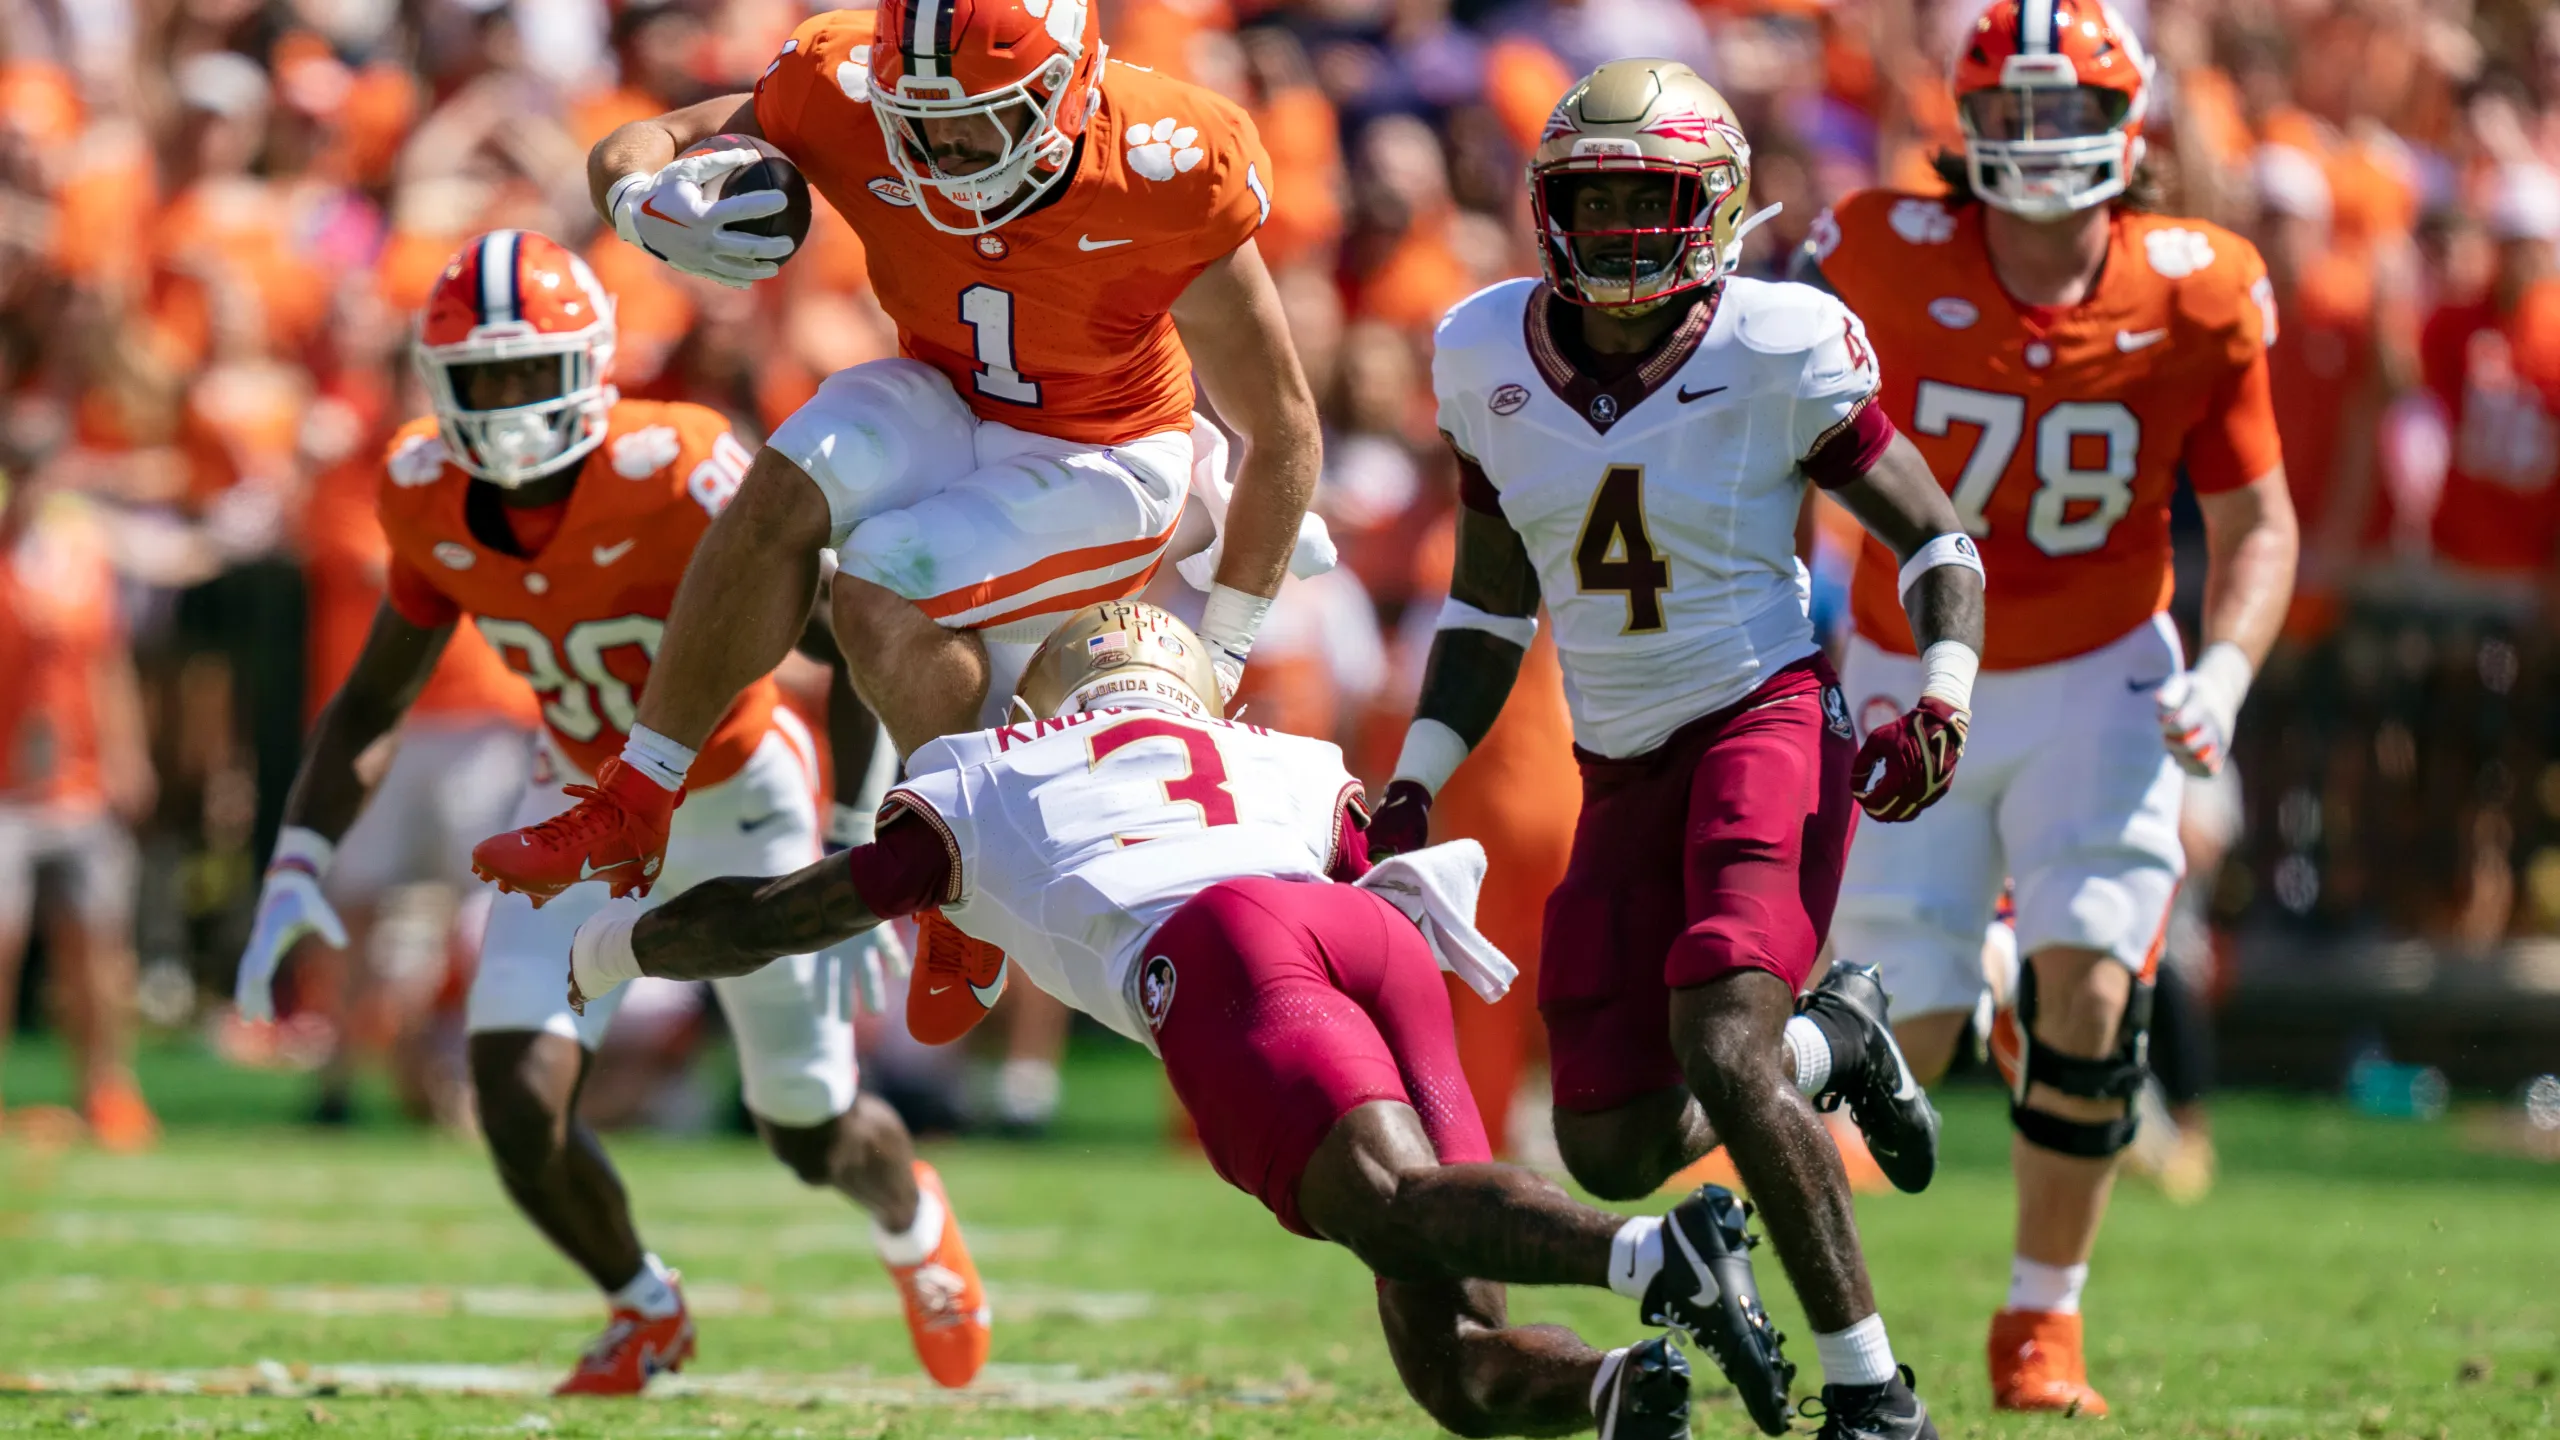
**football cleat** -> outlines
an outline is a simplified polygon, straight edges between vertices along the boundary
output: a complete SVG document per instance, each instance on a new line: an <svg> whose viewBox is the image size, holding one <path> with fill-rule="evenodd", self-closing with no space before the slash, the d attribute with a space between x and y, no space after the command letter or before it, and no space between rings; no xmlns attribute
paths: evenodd
<svg viewBox="0 0 2560 1440"><path fill-rule="evenodd" d="M472 869L477 876L502 890L526 894L538 908L571 886L589 880L604 880L615 898L648 894L662 868L673 813L685 791L668 792L615 758L600 766L596 784L563 787L579 803L548 820L481 841L472 851Z"/></svg>
<svg viewBox="0 0 2560 1440"><path fill-rule="evenodd" d="M917 913L917 939L906 1004L906 1023L914 1039L925 1045L942 1045L958 1039L982 1021L999 999L1007 982L1006 956L1001 949L963 933L936 908Z"/></svg>
<svg viewBox="0 0 2560 1440"><path fill-rule="evenodd" d="M1819 1418L1821 1424L1816 1440L1937 1440L1937 1433L1926 1407L1913 1390L1913 1372L1905 1365L1893 1379L1881 1385L1849 1387L1826 1384L1818 1401L1808 1401L1798 1409L1807 1418Z"/></svg>
<svg viewBox="0 0 2560 1440"><path fill-rule="evenodd" d="M1747 1232L1748 1208L1724 1187L1705 1184L1665 1216L1662 1233L1663 1267L1648 1288L1641 1309L1642 1323L1676 1329L1705 1350L1740 1393L1754 1422L1768 1435L1783 1435L1789 1429L1789 1392L1796 1369L1783 1355L1784 1336L1775 1328L1760 1301L1747 1250L1757 1243Z"/></svg>
<svg viewBox="0 0 2560 1440"><path fill-rule="evenodd" d="M94 1142L101 1148L114 1153L139 1153L153 1148L160 1135L159 1123L139 1090L129 1080L103 1084L89 1093L84 1104L85 1116Z"/></svg>
<svg viewBox="0 0 2560 1440"><path fill-rule="evenodd" d="M1673 1337L1667 1334L1606 1356L1592 1402L1599 1440L1687 1440L1691 1368Z"/></svg>
<svg viewBox="0 0 2560 1440"><path fill-rule="evenodd" d="M2003 1309L1993 1317L1987 1346L1994 1405L1996 1409L2100 1417L2109 1414L2106 1400L2087 1383L2081 1314Z"/></svg>
<svg viewBox="0 0 2560 1440"><path fill-rule="evenodd" d="M677 1311L670 1316L651 1318L634 1309L616 1308L602 1334L586 1349L573 1373L552 1392L557 1396L627 1396L639 1394L655 1374L678 1371L695 1354L695 1331L679 1290Z"/></svg>
<svg viewBox="0 0 2560 1440"><path fill-rule="evenodd" d="M899 1289L915 1349L927 1373L939 1385L953 1390L967 1386L985 1363L990 1349L990 1312L985 1292L937 1172L926 1161L914 1161L914 1175L920 1192L930 1193L940 1204L944 1218L941 1237L933 1253L920 1265L888 1267Z"/></svg>
<svg viewBox="0 0 2560 1440"><path fill-rule="evenodd" d="M1846 1101L1878 1167L1896 1188L1909 1194L1924 1191L1934 1176L1941 1120L1927 1094L1912 1074L1889 1026L1889 1004L1876 966L1836 963L1822 984L1800 1002L1799 1011L1827 1015L1863 1037L1862 1054L1845 1064L1836 1056L1831 1087L1813 1100L1818 1110L1831 1111Z"/></svg>

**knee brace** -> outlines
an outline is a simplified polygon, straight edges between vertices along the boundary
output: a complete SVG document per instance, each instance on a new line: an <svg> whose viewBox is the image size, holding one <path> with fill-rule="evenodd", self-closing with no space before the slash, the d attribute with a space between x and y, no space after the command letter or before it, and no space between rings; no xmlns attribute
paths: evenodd
<svg viewBox="0 0 2560 1440"><path fill-rule="evenodd" d="M2004 1020L2013 1053L1999 1056L2011 1089L2010 1113L2014 1130L2032 1145L2062 1154L2088 1158L2108 1158L2125 1149L2135 1136L2137 1122L2132 1101L2146 1078L2153 982L2137 978L2130 994L2114 1052L2102 1059L2068 1055L2035 1043L2033 1027L2036 1009L2036 972L2032 965L2021 966L2016 1007ZM2070 1120L2030 1108L2025 1098L2036 1083L2079 1098L2123 1101L2124 1114L2103 1122Z"/></svg>

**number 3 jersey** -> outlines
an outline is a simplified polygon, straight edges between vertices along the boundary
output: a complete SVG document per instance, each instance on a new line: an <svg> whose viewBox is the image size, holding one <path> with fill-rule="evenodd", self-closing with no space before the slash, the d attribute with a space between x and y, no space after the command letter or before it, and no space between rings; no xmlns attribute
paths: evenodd
<svg viewBox="0 0 2560 1440"><path fill-rule="evenodd" d="M1920 449L1979 545L1987 575L1986 667L2039 666L2097 650L2123 637L2166 606L2172 587L2168 505L2181 468L2199 493L2229 492L2276 470L2281 461L2264 354L2276 337L2274 303L2261 258L2246 240L2207 222L2114 210L2105 265L2087 300L2071 308L2026 307L2010 299L1993 272L1983 237L1983 207L1885 191L1854 194L1815 223L1807 248L1831 288L1865 320L1883 367L1886 414ZM1852 602L1858 634L1891 652L1911 653L1892 552L1870 538L1856 567Z"/></svg>
<svg viewBox="0 0 2560 1440"><path fill-rule="evenodd" d="M1337 746L1233 721L1196 719L1152 708L1097 711L934 740L909 757L909 777L887 795L881 815L883 828L905 811L940 834L950 862L940 911L965 933L1000 947L1040 988L1148 1047L1170 995L1149 995L1141 961L1144 940L1183 903L1214 884L1249 877L1322 879L1334 868L1360 791Z"/></svg>
<svg viewBox="0 0 2560 1440"><path fill-rule="evenodd" d="M1779 670L1818 649L1808 614L1809 578L1795 555L1796 524L1807 482L1802 460L1847 431L1878 388L1876 368L1857 318L1812 286L1727 278L1654 352L1621 378L1606 385L1577 369L1556 332L1579 323L1578 311L1537 280L1506 281L1460 302L1439 325L1433 367L1439 425L1462 459L1462 496L1472 508L1500 516L1524 542L1555 629L1577 744L1617 759L1651 751L1683 724L1743 699Z"/></svg>
<svg viewBox="0 0 2560 1440"><path fill-rule="evenodd" d="M391 549L387 603L413 625L434 629L470 615L489 644L535 691L547 729L567 759L588 775L621 751L676 589L698 540L741 483L751 457L718 413L692 404L621 401L612 408L606 440L580 462L575 483L563 505L528 511L504 506L501 492L452 465L432 417L410 423L390 442L378 497L380 519ZM689 779L696 790L727 779L742 767L769 730L777 693L769 677L748 688L701 749Z"/></svg>

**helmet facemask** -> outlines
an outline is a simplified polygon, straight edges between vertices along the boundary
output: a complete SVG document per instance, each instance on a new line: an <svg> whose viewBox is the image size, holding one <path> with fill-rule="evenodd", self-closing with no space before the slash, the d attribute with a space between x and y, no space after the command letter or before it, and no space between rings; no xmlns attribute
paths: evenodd
<svg viewBox="0 0 2560 1440"><path fill-rule="evenodd" d="M532 332L521 338L486 339L446 346L416 345L413 355L438 417L443 440L454 464L474 477L505 488L517 488L556 473L581 460L604 441L616 392L604 378L611 361L610 321L581 332L563 335Z"/></svg>
<svg viewBox="0 0 2560 1440"><path fill-rule="evenodd" d="M1742 182L1739 165L1728 160L1701 167L1630 155L1542 168L1533 178L1533 209L1555 289L1571 300L1624 317L1658 309L1676 295L1714 281L1721 274L1714 231L1716 213Z"/></svg>
<svg viewBox="0 0 2560 1440"><path fill-rule="evenodd" d="M1964 133L1967 172L1975 192L1985 204L2031 220L2055 220L2113 199L2127 188L2145 144L2130 128L2139 117L2140 95L2080 82L2069 58L2058 56L2011 56L2000 86L1975 90L1958 97L1958 118Z"/></svg>
<svg viewBox="0 0 2560 1440"><path fill-rule="evenodd" d="M1034 74L992 92L971 95L956 78L900 77L895 95L875 85L870 106L882 129L892 164L916 195L918 209L934 228L955 235L987 234L1025 213L1068 175L1076 143L1059 128L1058 117L1075 75L1075 59L1062 53L1050 56ZM962 213L957 218L936 213L937 197Z"/></svg>

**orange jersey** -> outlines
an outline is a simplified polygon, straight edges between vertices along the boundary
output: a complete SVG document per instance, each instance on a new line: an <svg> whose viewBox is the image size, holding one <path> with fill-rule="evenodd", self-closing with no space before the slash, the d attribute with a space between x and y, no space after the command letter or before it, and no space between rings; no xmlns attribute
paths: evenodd
<svg viewBox="0 0 2560 1440"><path fill-rule="evenodd" d="M1075 173L1052 202L975 239L941 233L926 222L896 171L868 102L871 12L836 10L803 23L757 86L758 127L852 225L867 251L876 298L899 329L902 352L941 370L979 418L1078 443L1117 444L1189 426L1193 400L1190 362L1169 315L1172 303L1203 269L1246 243L1268 215L1271 165L1247 115L1230 101L1199 87L1116 62L1106 65Z"/></svg>
<svg viewBox="0 0 2560 1440"><path fill-rule="evenodd" d="M548 539L528 558L489 538L510 533L495 487L481 486L449 461L433 418L405 426L388 447L378 510L392 551L389 599L412 624L435 627L468 613L489 645L534 689L545 725L570 760L589 775L619 752L632 723L676 588L699 539L742 480L751 458L720 414L691 404L624 401L613 407L606 441L583 461L565 510ZM689 778L696 789L727 779L743 765L767 733L778 696L768 676L747 689L703 746Z"/></svg>
<svg viewBox="0 0 2560 1440"><path fill-rule="evenodd" d="M2494 574L2539 575L2553 564L2560 535L2560 282L2546 281L2527 292L2513 314L2503 316L2487 301L2443 307L2428 319L2420 345L2425 384L2444 407L2451 436L2451 463L2432 522L2434 549L2441 560L2467 569Z"/></svg>
<svg viewBox="0 0 2560 1440"><path fill-rule="evenodd" d="M1994 275L1982 234L1982 206L1872 190L1846 199L1813 230L1822 275L1865 323L1882 370L1886 413L1922 452L1979 544L1988 579L1985 666L2000 670L2052 663L2108 645L2166 606L2172 587L2168 506L2181 469L2202 493L2235 490L2279 468L2281 458L2265 358L2276 324L2263 262L2248 241L2206 222L2115 211L2105 267L2090 298L2070 309L2027 308L2011 300ZM1851 605L1858 633L1889 651L1912 653L1893 553L1869 538L1857 565Z"/></svg>
<svg viewBox="0 0 2560 1440"><path fill-rule="evenodd" d="M122 642L115 581L103 534L78 501L31 501L40 510L20 533L0 541L0 672L9 678L0 687L0 801L85 806L103 803L96 685L101 660Z"/></svg>

